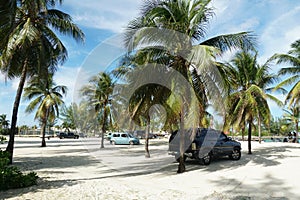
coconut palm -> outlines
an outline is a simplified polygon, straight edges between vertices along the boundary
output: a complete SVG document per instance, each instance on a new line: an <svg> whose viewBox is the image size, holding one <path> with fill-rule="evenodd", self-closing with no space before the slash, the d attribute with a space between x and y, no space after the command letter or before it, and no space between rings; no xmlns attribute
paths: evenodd
<svg viewBox="0 0 300 200"><path fill-rule="evenodd" d="M290 107L288 108L290 109L284 109L284 119L290 124L294 124L294 129L296 133L295 143L296 141L296 143L300 142L297 140L299 139L298 136L299 127L300 117L300 106L295 104L296 105L294 105Z"/></svg>
<svg viewBox="0 0 300 200"><path fill-rule="evenodd" d="M84 34L82 32L72 21L71 17L67 14L56 9L51 9L58 3L62 3L62 0L44 0L40 1L22 0L16 0L14 1L8 1L9 3L0 13L6 16L6 17L0 19L1 30L0 33L0 45L1 49L0 56L0 68L6 75L10 79L17 77L21 77L19 83L14 103L11 124L10 138L6 149L10 154L10 163L12 161L14 142L14 137L16 130L17 118L18 110L26 78L38 74L41 76L49 71L52 73L56 71L58 63L63 63L67 58L67 50L54 31L56 31L64 35L68 35L79 41L83 41ZM8 10L7 7L13 8Z"/></svg>
<svg viewBox="0 0 300 200"><path fill-rule="evenodd" d="M122 65L113 71L113 73L117 78L122 79L122 82L126 82L126 86L122 88L127 93L129 88L137 88L130 97L129 106L128 111L127 108L120 108L130 113L130 118L139 126L145 126L145 157L148 158L150 157L149 146L149 137L151 117L150 109L155 107L156 104L165 104L166 107L166 101L170 94L170 90L158 84L154 83L148 83L145 85L140 85L140 81L144 82L143 81L143 72L144 66L147 66L147 63L152 62L151 51L145 50L141 50L133 55L127 55L123 57L122 61ZM117 99L113 102L121 102L124 97L119 94ZM119 121L119 125L125 127L126 125ZM114 112L118 115L121 114L118 112ZM114 108L123 106L119 106L114 106ZM151 74L147 74L147 76L151 76Z"/></svg>
<svg viewBox="0 0 300 200"><path fill-rule="evenodd" d="M25 110L27 113L31 113L36 110L35 119L39 120L41 124L42 147L46 147L45 136L45 132L48 121L53 123L55 119L59 116L59 107L65 103L62 99L64 94L66 94L67 88L66 86L58 86L53 82L53 78L51 74L47 79L40 79L40 77L36 75L36 76L32 77L27 86L24 90L24 96L25 100L31 101Z"/></svg>
<svg viewBox="0 0 300 200"><path fill-rule="evenodd" d="M286 54L276 54L271 58L277 60L277 64L286 63L293 65L291 67L287 67L280 69L279 74L280 75L291 75L290 77L278 84L279 85L275 88L280 87L289 86L292 84L294 84L288 93L286 97L285 103L288 103L289 105L290 106L294 104L299 104L300 100L300 40L298 40L291 44L291 50Z"/></svg>
<svg viewBox="0 0 300 200"><path fill-rule="evenodd" d="M9 120L6 119L6 114L1 114L0 117L0 126L1 130L3 127L4 129L8 128L9 124Z"/></svg>
<svg viewBox="0 0 300 200"><path fill-rule="evenodd" d="M78 106L74 103L67 107L65 106L62 107L60 114L60 119L63 121L62 126L65 130L66 128L69 133L70 131L70 129L75 129L76 127L76 120L75 118L77 117L75 113L77 112L73 109L77 107Z"/></svg>
<svg viewBox="0 0 300 200"><path fill-rule="evenodd" d="M209 6L210 0L197 0L193 1L183 0L150 0L145 2L140 16L129 23L125 36L125 44L129 52L134 54L140 50L147 50L151 56L152 60L164 65L177 71L190 83L191 87L195 86L194 81L199 80L205 83L206 96L213 96L213 93L222 95L220 89L221 81L216 73L208 73L208 71L215 70L214 66L216 57L227 50L239 47L248 48L252 48L252 41L253 37L247 32L243 32L235 34L222 35L206 39L206 30L210 20L213 15L213 10ZM183 161L183 151L181 151L181 157L179 166L184 166ZM199 99L201 107L205 110L205 105L201 105L203 100ZM178 172L183 172L184 167L179 167ZM181 84L179 83L173 87L179 89ZM181 117L187 114L181 109ZM198 99L202 94L198 93L197 95ZM184 99L182 99L182 103L187 103ZM197 73L191 74L194 69ZM195 89L195 93L199 92Z"/></svg>
<svg viewBox="0 0 300 200"><path fill-rule="evenodd" d="M82 95L86 97L88 102L92 105L94 109L96 114L100 119L101 120L99 120L102 125L101 130L102 137L101 144L101 148L104 148L104 133L105 135L107 129L108 121L110 114L109 104L110 104L111 97L114 87L114 83L112 79L109 74L102 72L97 75L92 77L89 81L89 84L81 88Z"/></svg>
<svg viewBox="0 0 300 200"><path fill-rule="evenodd" d="M256 120L260 130L261 122L263 122L268 128L271 117L270 110L268 104L267 99L274 101L278 104L282 104L277 98L268 93L273 89L268 87L276 81L276 76L269 73L269 61L262 65L257 64L257 53L253 52L241 51L236 54L230 63L225 64L224 69L228 81L230 82L231 88L230 94L227 99L227 110L224 128L225 129L232 125L238 130L242 130L243 133L248 123L248 153L251 154L251 141L252 129Z"/></svg>

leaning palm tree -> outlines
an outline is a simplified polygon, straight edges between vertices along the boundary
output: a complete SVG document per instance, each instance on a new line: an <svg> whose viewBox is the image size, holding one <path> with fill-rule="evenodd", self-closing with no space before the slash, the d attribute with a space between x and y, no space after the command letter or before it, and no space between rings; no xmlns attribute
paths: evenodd
<svg viewBox="0 0 300 200"><path fill-rule="evenodd" d="M276 87L291 86L291 84L294 84L288 93L285 101L290 106L294 104L299 104L300 100L300 40L298 40L291 44L291 50L286 54L275 54L272 58L277 60L277 64L286 63L293 65L291 67L287 67L280 69L279 74L280 75L292 75L290 77L278 84L278 86Z"/></svg>
<svg viewBox="0 0 300 200"><path fill-rule="evenodd" d="M52 75L48 75L50 76L46 79L42 79L38 76L34 76L29 82L29 86L24 89L24 94L25 100L31 101L25 110L27 113L31 113L36 109L35 119L39 120L41 124L41 128L42 142L41 146L46 148L45 134L47 122L54 122L55 118L59 117L59 107L63 105L64 101L62 99L64 94L66 94L67 88L66 86L62 86L54 84Z"/></svg>
<svg viewBox="0 0 300 200"><path fill-rule="evenodd" d="M222 35L206 39L206 29L213 14L213 10L209 6L210 0L197 0L193 1L183 0L150 0L145 2L140 16L129 23L125 36L125 44L130 54L133 54L142 50L147 50L153 61L161 64L178 72L190 83L191 87L198 84L194 83L200 79L205 85L206 96L211 97L214 95L213 93L222 95L221 81L218 76L215 68L215 58L227 50L240 47L247 48L252 48L253 37L247 32L243 32L235 34ZM183 157L183 151L180 152L180 160L178 172L180 173L184 171ZM187 115L183 106L180 114L182 120ZM185 102L186 99L183 97L181 102L185 105L190 105L190 102ZM175 84L173 88L178 89L182 86L174 81ZM182 124L181 130L183 131L184 123L179 123ZM201 94L196 94L197 98L201 97ZM197 73L191 74L194 69ZM199 99L200 105L203 100ZM201 108L206 108L202 104ZM198 92L195 88L194 93ZM208 98L212 101L214 98ZM217 101L212 103L216 105ZM208 73L214 71L215 73Z"/></svg>
<svg viewBox="0 0 300 200"><path fill-rule="evenodd" d="M0 32L0 70L5 73L8 78L12 79L16 77L20 77L19 83L13 107L10 136L6 151L10 152L10 161L12 163L14 143L14 138L16 130L18 110L26 78L37 74L41 76L49 71L51 73L55 72L59 63L63 63L67 58L67 50L55 33L56 31L64 35L68 35L79 41L83 41L84 35L80 29L73 23L71 17L65 13L53 8L58 2L62 4L62 1L50 0L33 1L29 0L10 0L3 8L0 12L1 15L0 22L1 27Z"/></svg>
<svg viewBox="0 0 300 200"><path fill-rule="evenodd" d="M104 148L104 135L107 129L108 120L110 115L110 111L109 106L111 100L111 96L113 92L114 86L115 83L113 81L109 74L107 74L102 72L97 75L92 77L89 81L88 85L82 87L81 90L82 95L86 97L88 102L91 104L94 109L95 113L98 117L101 124L102 124L101 129L102 138L101 141L101 148Z"/></svg>
<svg viewBox="0 0 300 200"><path fill-rule="evenodd" d="M262 121L268 127L271 117L271 115L267 100L268 99L275 101L279 106L281 103L277 98L268 93L274 88L268 88L269 85L273 84L276 80L276 76L269 73L269 61L260 66L257 62L257 53L242 51L236 54L230 63L225 64L223 68L228 81L229 81L231 86L229 95L227 99L227 107L226 118L224 128L225 129L232 125L238 129L242 129L242 133L248 123L248 153L252 155L251 146L251 141L252 129L256 120L259 127Z"/></svg>

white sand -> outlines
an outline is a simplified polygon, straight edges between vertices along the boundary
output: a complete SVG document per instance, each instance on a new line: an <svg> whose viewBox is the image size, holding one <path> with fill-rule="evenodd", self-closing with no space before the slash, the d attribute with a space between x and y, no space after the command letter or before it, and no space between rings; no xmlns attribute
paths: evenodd
<svg viewBox="0 0 300 200"><path fill-rule="evenodd" d="M253 155L247 155L247 142L242 142L242 158L238 161L223 159L214 160L209 166L204 166L193 160L187 160L186 166L187 172L180 174L176 174L177 164L172 156L167 155L167 140L152 140L150 146L151 159L144 158L144 146L113 146L106 143L106 148L100 150L99 145L100 138L74 140L70 139L61 140L56 138L49 139L46 148L40 148L40 138L17 138L16 143L14 164L26 171L34 170L40 178L37 185L27 188L11 190L0 193L0 199L49 199L53 200L70 199L123 199L202 199L296 199L300 199L300 172L300 144L282 143L262 143L252 142ZM2 149L7 145L0 144Z"/></svg>

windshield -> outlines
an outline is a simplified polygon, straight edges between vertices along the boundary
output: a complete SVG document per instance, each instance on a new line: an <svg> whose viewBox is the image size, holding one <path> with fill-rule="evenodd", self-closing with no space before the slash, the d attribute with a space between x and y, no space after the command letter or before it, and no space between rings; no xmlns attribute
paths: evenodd
<svg viewBox="0 0 300 200"><path fill-rule="evenodd" d="M134 138L134 136L130 134L128 134L130 138Z"/></svg>

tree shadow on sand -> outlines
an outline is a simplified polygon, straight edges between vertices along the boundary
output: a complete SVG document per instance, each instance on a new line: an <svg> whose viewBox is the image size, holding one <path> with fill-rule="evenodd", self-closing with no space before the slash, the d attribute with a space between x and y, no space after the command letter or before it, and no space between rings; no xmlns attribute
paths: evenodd
<svg viewBox="0 0 300 200"><path fill-rule="evenodd" d="M162 177L176 176L177 167L178 165L173 156L168 156L167 147L165 147L151 150L151 158L144 158L144 152L139 147L117 148L112 147L104 150L98 148L98 152L95 149L90 152L86 149L82 148L70 149L62 149L54 150L45 156L41 157L27 155L23 157L18 157L15 164L25 170L41 172L47 174L53 174L53 176L60 176L60 174L79 173L75 171L68 171L67 167L78 170L88 170L87 166L96 169L87 176L74 177L70 176L60 180L51 180L51 177L42 177L38 185L28 188L10 190L0 193L2 198L15 197L30 192L34 192L40 190L57 188L75 185L82 181L107 179L119 177L122 178L150 175ZM287 155L294 148L299 148L295 146L285 145L286 146L274 147L271 146L254 149L252 155L248 155L246 151L243 151L241 159L237 161L232 161L227 158L221 158L213 160L209 166L205 166L194 160L187 160L186 165L186 173L198 171L204 175L208 173L223 170L231 170L240 168L250 163L261 166L268 167L275 166L281 164L282 160L287 157L299 157L296 155ZM243 188L235 188L240 194L252 192L256 192L256 189L250 185L243 185ZM260 184L262 188L265 184L277 182L278 188L280 185L280 180L269 175L265 178L265 182ZM229 183L236 186L240 184L238 180L233 179L231 180L221 180L214 183L220 185ZM278 189L274 186L268 186L270 191ZM290 188L281 188L288 192Z"/></svg>
<svg viewBox="0 0 300 200"><path fill-rule="evenodd" d="M212 195L202 198L206 200L214 198L215 199L223 199L242 200L240 199L246 200L255 199L274 200L278 200L299 199L300 197L292 193L291 190L292 188L289 186L285 186L283 181L277 178L270 174L266 174L263 178L261 182L254 185L250 183L240 181L240 180L232 178L230 179L220 179L216 181L210 181L212 182L220 187L226 186L232 188L221 193L216 192Z"/></svg>

